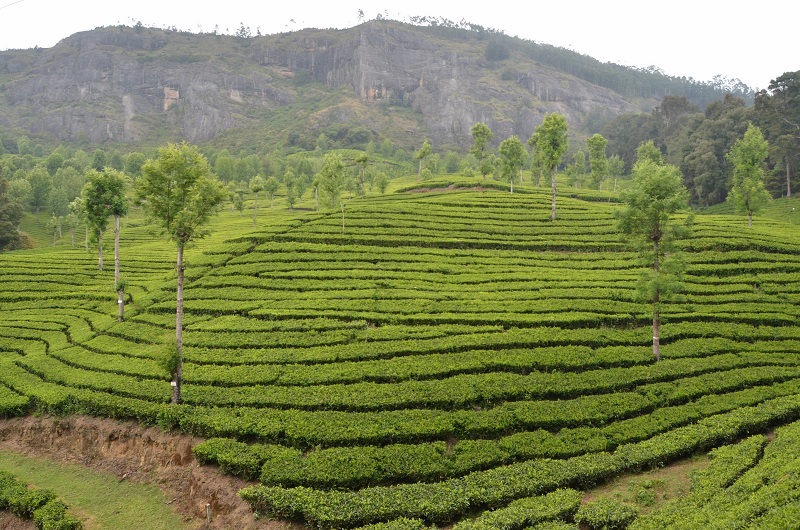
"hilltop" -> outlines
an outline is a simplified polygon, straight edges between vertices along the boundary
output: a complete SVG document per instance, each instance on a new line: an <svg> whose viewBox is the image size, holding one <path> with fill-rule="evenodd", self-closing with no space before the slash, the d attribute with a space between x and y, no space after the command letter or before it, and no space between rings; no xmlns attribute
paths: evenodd
<svg viewBox="0 0 800 530"><path fill-rule="evenodd" d="M429 137L435 145L467 146L470 129L478 120L488 124L498 139L514 134L527 139L547 112L563 112L576 136L592 134L620 113L650 112L666 94L681 95L702 106L724 95L719 87L601 62L568 50L514 38L486 30L416 25L377 19L346 30L307 29L291 33L250 37L190 33L141 27L105 27L69 36L50 49L0 51L0 127L14 134L25 134L71 144L122 144L151 146L178 139L229 147L268 145L314 149L322 134L348 147L388 138L405 149L418 145L420 137Z"/></svg>

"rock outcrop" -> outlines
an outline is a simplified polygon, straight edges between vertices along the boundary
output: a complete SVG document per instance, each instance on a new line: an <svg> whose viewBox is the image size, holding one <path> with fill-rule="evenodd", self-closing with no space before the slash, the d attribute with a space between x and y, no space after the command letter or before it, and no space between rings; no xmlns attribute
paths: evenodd
<svg viewBox="0 0 800 530"><path fill-rule="evenodd" d="M445 38L422 28L390 21L373 21L345 30L305 30L295 33L248 38L123 27L103 28L76 34L47 49L0 51L0 115L4 116L0 126L50 136L62 141L149 143L184 138L192 142L208 141L227 131L268 128L278 109L290 115L289 123L306 123L310 130L343 121L359 122L378 136L389 136L393 115L404 115L396 124L411 138L429 137L436 144L468 145L471 127L480 120L488 124L498 139L515 134L526 140L548 111L564 113L572 127L579 131L590 115L609 115L642 110L616 93L514 54L504 61L486 60L486 40L466 32L461 40ZM323 94L338 94L340 103L329 105L312 99ZM310 81L323 85L319 91L302 90Z"/></svg>

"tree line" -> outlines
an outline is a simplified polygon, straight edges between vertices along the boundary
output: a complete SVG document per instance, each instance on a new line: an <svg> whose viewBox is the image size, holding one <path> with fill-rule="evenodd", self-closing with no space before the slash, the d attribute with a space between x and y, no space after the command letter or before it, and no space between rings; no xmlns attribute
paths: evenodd
<svg viewBox="0 0 800 530"><path fill-rule="evenodd" d="M798 168L800 164L800 72L787 72L772 81L768 88L755 93L755 103L749 107L744 99L728 94L722 99L711 103L702 111L683 96L666 96L655 110L648 114L620 115L603 129L602 134L608 141L609 150L621 157L627 170L632 167L636 149L643 141L652 140L664 155L666 160L680 168L693 205L703 207L725 202L732 187L733 162L726 156L736 141L744 135L751 123L760 129L769 145L766 161L764 186L773 197L791 197L798 184Z"/></svg>

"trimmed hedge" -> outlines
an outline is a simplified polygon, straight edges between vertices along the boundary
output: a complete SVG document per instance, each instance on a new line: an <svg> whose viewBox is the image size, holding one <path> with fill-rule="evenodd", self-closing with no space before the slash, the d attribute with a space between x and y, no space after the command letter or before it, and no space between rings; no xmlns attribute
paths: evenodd
<svg viewBox="0 0 800 530"><path fill-rule="evenodd" d="M77 530L83 527L79 521L67 513L65 504L56 498L55 494L49 490L29 489L27 485L21 482L12 474L0 470L0 509L9 510L20 518L33 519L37 529L42 530Z"/></svg>

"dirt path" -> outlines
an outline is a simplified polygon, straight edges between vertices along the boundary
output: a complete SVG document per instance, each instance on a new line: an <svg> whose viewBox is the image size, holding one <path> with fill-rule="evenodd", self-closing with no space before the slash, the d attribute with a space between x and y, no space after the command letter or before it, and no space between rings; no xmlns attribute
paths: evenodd
<svg viewBox="0 0 800 530"><path fill-rule="evenodd" d="M176 513L185 521L185 527L191 529L294 530L302 527L291 524L255 519L248 505L237 496L237 491L250 484L240 479L221 474L215 466L199 466L192 456L191 448L203 440L189 435L168 433L158 428L144 428L135 423L77 416L59 418L44 416L0 420L0 448L29 456L48 458L58 462L77 463L94 470L113 474L121 480L152 484L160 488L172 504ZM206 522L206 504L210 505L212 520L210 527ZM0 527L4 527L0 518Z"/></svg>

